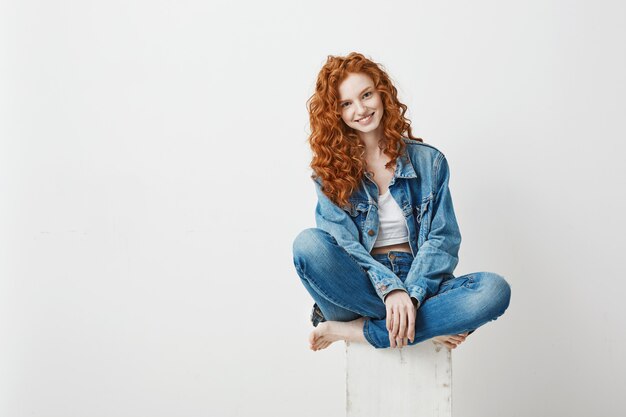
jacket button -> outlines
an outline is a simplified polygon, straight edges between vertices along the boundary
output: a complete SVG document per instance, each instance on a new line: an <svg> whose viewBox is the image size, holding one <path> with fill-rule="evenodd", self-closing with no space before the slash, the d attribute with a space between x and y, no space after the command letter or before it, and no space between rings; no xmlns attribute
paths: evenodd
<svg viewBox="0 0 626 417"><path fill-rule="evenodd" d="M369 236L372 236L376 233L371 229L367 232Z"/></svg>
<svg viewBox="0 0 626 417"><path fill-rule="evenodd" d="M383 285L379 288L383 291L385 291L387 288L387 286L385 285Z"/></svg>
<svg viewBox="0 0 626 417"><path fill-rule="evenodd" d="M392 261L393 260L396 258L396 255L393 253L389 253L389 257Z"/></svg>

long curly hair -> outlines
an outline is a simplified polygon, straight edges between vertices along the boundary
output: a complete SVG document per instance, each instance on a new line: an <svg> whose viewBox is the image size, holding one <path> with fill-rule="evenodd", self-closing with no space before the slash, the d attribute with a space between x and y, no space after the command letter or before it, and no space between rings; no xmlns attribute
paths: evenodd
<svg viewBox="0 0 626 417"><path fill-rule="evenodd" d="M405 116L408 107L397 99L397 91L383 66L374 62L358 52L352 52L346 56L328 56L318 75L314 94L307 101L311 131L308 142L313 152L313 156L310 165L313 171L312 178L321 178L323 185L323 192L332 201L340 207L349 205L349 197L358 187L365 173L365 146L359 139L356 131L342 122L338 86L350 73L363 73L372 78L376 90L380 93L385 111L381 120L383 131L379 146L392 160L386 165L387 169L395 164L396 158L404 152L406 146L402 139L404 133L411 139L423 142L421 138L417 138L412 135L410 121Z"/></svg>

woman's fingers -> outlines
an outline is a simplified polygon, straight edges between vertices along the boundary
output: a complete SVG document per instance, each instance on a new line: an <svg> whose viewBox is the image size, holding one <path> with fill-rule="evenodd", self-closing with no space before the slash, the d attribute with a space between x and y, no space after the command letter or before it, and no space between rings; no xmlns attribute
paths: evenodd
<svg viewBox="0 0 626 417"><path fill-rule="evenodd" d="M415 324L416 312L415 308L411 305L408 318L408 325L407 338L413 343L415 336Z"/></svg>
<svg viewBox="0 0 626 417"><path fill-rule="evenodd" d="M415 335L415 320L416 312L415 307L411 304L406 306L402 315L404 326L405 327L400 329L400 335L403 339L403 346L407 346L409 341L413 343Z"/></svg>
<svg viewBox="0 0 626 417"><path fill-rule="evenodd" d="M389 338L390 343L390 347L393 348L395 347L395 338L393 334L393 328L394 322L393 311L390 307L388 310L387 319L387 323L388 323L387 327Z"/></svg>
<svg viewBox="0 0 626 417"><path fill-rule="evenodd" d="M408 345L408 340L414 341L415 331L415 307L407 292L399 289L391 291L386 297L385 301L387 316L386 321L386 325L389 335L390 347L402 347Z"/></svg>
<svg viewBox="0 0 626 417"><path fill-rule="evenodd" d="M406 346L406 337L408 316L408 312L406 308L403 308L399 313L399 321L400 321L399 325L399 329L397 337L400 341L400 347L402 347Z"/></svg>
<svg viewBox="0 0 626 417"><path fill-rule="evenodd" d="M398 331L400 327L400 313L399 313L397 308L394 308L391 314L393 315L393 319L391 325L391 334L393 335L394 339L398 336Z"/></svg>
<svg viewBox="0 0 626 417"><path fill-rule="evenodd" d="M398 347L402 347L402 341L400 335L400 324L401 318L400 312L397 307L393 307L391 311L391 317L392 315L391 324L391 329L389 332L390 347L394 348Z"/></svg>
<svg viewBox="0 0 626 417"><path fill-rule="evenodd" d="M390 343L391 348L408 346L409 341L413 342L415 337L415 309L411 306L406 306L391 308L391 312L388 316L388 327Z"/></svg>

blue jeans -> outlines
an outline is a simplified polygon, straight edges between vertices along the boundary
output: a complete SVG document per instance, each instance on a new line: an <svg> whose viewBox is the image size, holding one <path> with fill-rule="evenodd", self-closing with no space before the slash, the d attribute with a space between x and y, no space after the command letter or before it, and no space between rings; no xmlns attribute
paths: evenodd
<svg viewBox="0 0 626 417"><path fill-rule="evenodd" d="M386 348L390 346L386 322L386 306L376 292L366 272L330 234L318 228L311 228L303 231L294 239L293 248L294 265L303 284L314 300L320 321L351 321L365 316L363 332L367 341L376 348ZM501 316L508 307L510 299L510 286L502 276L492 272L475 272L443 281L437 293L426 299L417 311L415 323L415 337L412 345L440 335L450 335L473 331L480 326ZM391 251L385 254L373 255L374 259L388 267L404 282L414 256L409 252Z"/></svg>

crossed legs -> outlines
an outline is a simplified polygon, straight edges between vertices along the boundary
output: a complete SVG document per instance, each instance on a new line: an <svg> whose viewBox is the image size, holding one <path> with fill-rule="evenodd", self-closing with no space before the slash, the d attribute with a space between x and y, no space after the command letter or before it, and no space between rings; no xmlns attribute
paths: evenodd
<svg viewBox="0 0 626 417"><path fill-rule="evenodd" d="M318 305L326 320L318 325L309 338L312 348L324 348L336 340L368 342L377 348L389 347L388 332L386 328L386 307L375 291L366 272L330 234L318 228L310 228L303 231L294 239L293 248L294 264L303 285ZM490 272L478 272L454 278L443 282L437 294L425 300L417 312L414 344L432 338L438 338L440 342L459 343L466 337L467 333L503 314L508 306L510 297L510 287L502 276Z"/></svg>

